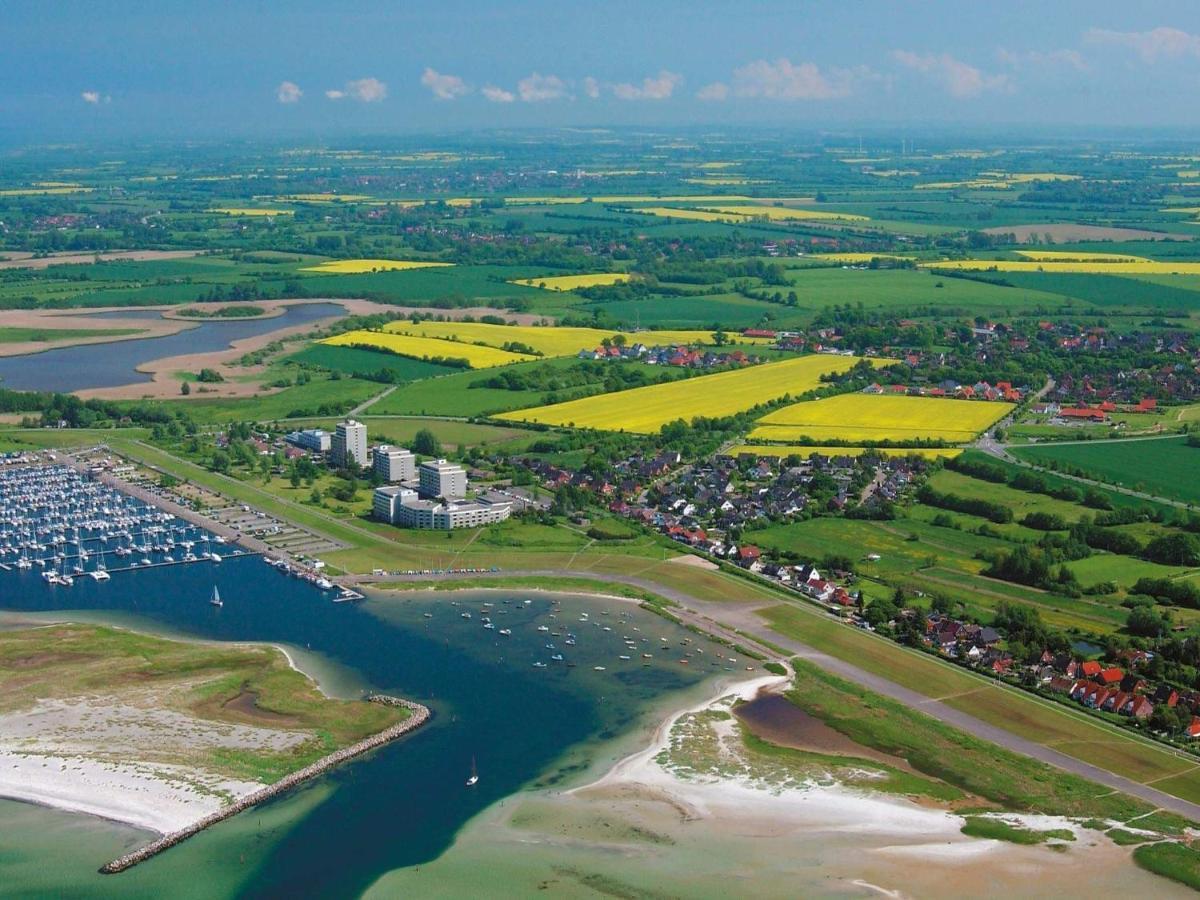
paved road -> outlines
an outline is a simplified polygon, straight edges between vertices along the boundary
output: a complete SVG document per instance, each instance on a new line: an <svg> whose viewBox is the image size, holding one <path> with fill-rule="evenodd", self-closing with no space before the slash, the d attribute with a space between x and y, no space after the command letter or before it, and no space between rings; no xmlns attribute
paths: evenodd
<svg viewBox="0 0 1200 900"><path fill-rule="evenodd" d="M1083 485L1111 491L1135 498L1172 506L1182 509L1194 508L1192 504L1128 488L1111 483L1066 473L1030 463L1008 452L1011 446L994 441L989 432L977 442L976 447L984 452L1010 463L1038 472L1072 481ZM1166 437L1145 437L1124 439L1119 441L1103 441L1104 444L1162 440ZM1044 443L1040 446L1052 446L1085 444L1094 445L1101 442L1094 441L1056 442ZM1179 438L1178 434L1169 437Z"/></svg>
<svg viewBox="0 0 1200 900"><path fill-rule="evenodd" d="M1007 749L1151 803L1160 808L1200 821L1200 804L1189 802L1084 762L985 722L964 712L769 629L755 613L760 606L718 604L700 600L680 590L638 576L570 570L529 570L443 576L359 576L343 580L359 584L378 582L406 582L413 583L494 578L498 579L531 577L574 579L585 578L604 583L618 583L646 590L680 604L670 612L684 621L734 641L746 643L748 637L766 641L839 676L920 711L939 721ZM1015 690L980 679L980 690ZM826 614L809 606L798 604L793 607L822 618ZM768 656L778 655L763 647ZM1175 755L1164 747L1161 752Z"/></svg>
<svg viewBox="0 0 1200 900"><path fill-rule="evenodd" d="M397 389L400 385L392 385L380 393L372 396L355 407L347 414L347 418L352 418L360 414L365 410L381 400L388 396Z"/></svg>

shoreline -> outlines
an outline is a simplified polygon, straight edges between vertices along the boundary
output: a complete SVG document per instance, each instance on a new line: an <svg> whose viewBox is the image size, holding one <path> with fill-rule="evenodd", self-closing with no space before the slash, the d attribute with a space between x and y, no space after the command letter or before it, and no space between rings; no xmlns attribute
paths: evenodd
<svg viewBox="0 0 1200 900"><path fill-rule="evenodd" d="M406 707L413 714L397 724L332 753L272 784L228 778L209 771L126 759L112 761L93 758L72 748L5 746L0 734L0 798L98 819L144 831L162 840L193 829L199 821L211 824L317 776L343 762L412 731L432 717L432 710L421 704L372 692L366 701ZM297 661L304 651L271 642L203 640L169 631L114 622L109 617L19 613L0 610L0 630L52 628L57 625L90 624L207 647L271 648L281 655L290 669L309 679L324 698L354 700L354 695L341 696L328 690L321 675L331 675ZM19 717L38 714L37 707L6 714Z"/></svg>

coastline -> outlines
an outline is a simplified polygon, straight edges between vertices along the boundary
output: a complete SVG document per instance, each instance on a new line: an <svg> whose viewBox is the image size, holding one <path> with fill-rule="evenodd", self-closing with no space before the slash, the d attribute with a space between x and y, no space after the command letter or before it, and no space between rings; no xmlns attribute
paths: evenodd
<svg viewBox="0 0 1200 900"><path fill-rule="evenodd" d="M803 785L764 783L749 773L731 775L716 771L689 778L676 773L668 760L675 726L690 715L711 710L727 711L737 699L747 700L788 682L786 676L720 677L700 701L693 695L662 717L636 750L626 752L585 783L566 789L535 789L503 798L481 813L461 831L453 849L429 864L390 871L371 885L366 897L459 895L482 889L479 872L486 872L491 896L523 897L552 886L559 896L658 896L668 884L672 896L723 898L742 890L761 896L961 896L968 878L982 896L1058 897L1069 891L1141 893L1158 897L1192 896L1189 891L1134 866L1130 848L1118 846L1099 832L1064 818L1000 813L1002 819L1036 828L1070 830L1074 839L1029 846L961 834L964 817L943 806L820 779Z"/></svg>
<svg viewBox="0 0 1200 900"><path fill-rule="evenodd" d="M375 694L372 701L409 708L411 714L399 723L335 751L273 783L235 779L204 768L140 759L136 755L137 740L152 739L155 727L176 738L181 730L189 731L197 747L227 744L231 747L273 746L276 750L304 739L305 732L282 731L185 717L165 709L112 704L115 698L90 697L67 700L39 700L35 706L0 714L0 798L83 815L135 828L163 838L196 831L285 791L344 762L420 727L432 716L423 705ZM281 655L290 669L306 677L325 699L359 699L361 689L341 695L324 681L345 682L345 674L321 668L317 659L304 659L305 651L270 642L202 640L113 620L111 616L12 613L0 611L0 630L52 628L56 625L90 624L204 646L254 648L270 647ZM105 733L105 741L92 745L77 735ZM212 726L206 733L195 730L202 725Z"/></svg>

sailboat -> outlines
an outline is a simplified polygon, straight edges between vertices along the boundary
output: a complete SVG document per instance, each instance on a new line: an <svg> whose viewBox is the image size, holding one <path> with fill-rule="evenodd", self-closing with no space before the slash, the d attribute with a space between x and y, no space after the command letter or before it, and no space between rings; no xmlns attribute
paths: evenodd
<svg viewBox="0 0 1200 900"><path fill-rule="evenodd" d="M217 587L214 584L212 596L210 600L210 605L217 607L223 607L223 602L219 594Z"/></svg>
<svg viewBox="0 0 1200 900"><path fill-rule="evenodd" d="M470 787L478 783L479 779L477 771L475 758L473 755L472 759L471 774L466 782L466 786Z"/></svg>

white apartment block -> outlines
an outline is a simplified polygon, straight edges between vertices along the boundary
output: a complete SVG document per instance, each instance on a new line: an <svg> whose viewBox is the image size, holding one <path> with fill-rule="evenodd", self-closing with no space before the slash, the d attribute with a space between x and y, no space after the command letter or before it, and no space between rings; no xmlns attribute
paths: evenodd
<svg viewBox="0 0 1200 900"><path fill-rule="evenodd" d="M415 457L408 449L384 445L375 448L373 455L373 472L386 482L392 483L404 481L414 481L417 477L417 466Z"/></svg>
<svg viewBox="0 0 1200 900"><path fill-rule="evenodd" d="M419 491L422 497L434 499L439 498L449 500L465 498L468 477L461 466L449 462L445 459L423 462L419 468Z"/></svg>
<svg viewBox="0 0 1200 900"><path fill-rule="evenodd" d="M331 462L335 468L346 468L351 460L361 467L365 467L368 461L367 448L367 430L365 425L352 419L337 424L335 432L331 440Z"/></svg>

